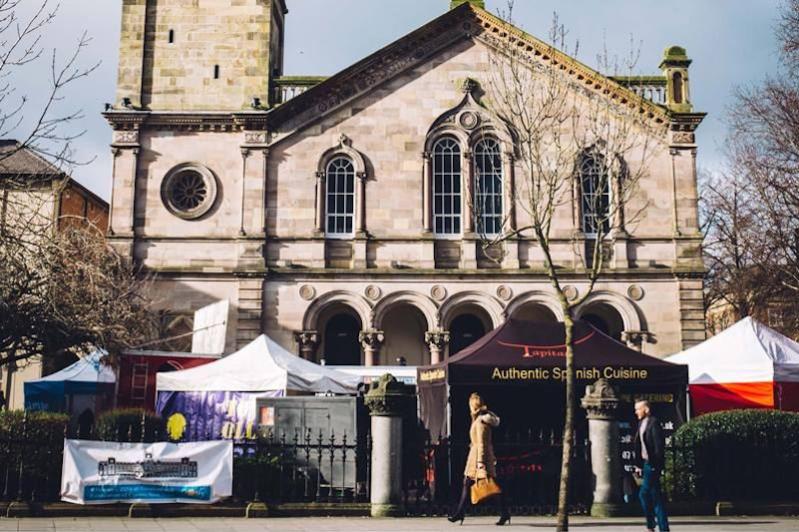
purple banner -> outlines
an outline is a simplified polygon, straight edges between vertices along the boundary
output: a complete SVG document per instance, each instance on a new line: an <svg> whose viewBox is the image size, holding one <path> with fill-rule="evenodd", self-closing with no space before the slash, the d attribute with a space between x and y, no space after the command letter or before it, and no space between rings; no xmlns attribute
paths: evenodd
<svg viewBox="0 0 799 532"><path fill-rule="evenodd" d="M215 392L211 391L197 392L171 391L159 391L156 400L156 412L164 419L169 436L172 441L203 441L224 439L238 442L255 439L257 434L256 397L283 397L283 391L274 391L257 393L237 392Z"/></svg>

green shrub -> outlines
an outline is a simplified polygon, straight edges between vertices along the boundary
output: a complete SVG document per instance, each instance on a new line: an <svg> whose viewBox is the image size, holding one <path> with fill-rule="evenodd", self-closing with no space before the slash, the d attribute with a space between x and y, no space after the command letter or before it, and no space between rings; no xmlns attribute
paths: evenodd
<svg viewBox="0 0 799 532"><path fill-rule="evenodd" d="M795 500L799 492L799 483L794 482L799 476L799 414L769 410L733 410L700 416L683 425L674 435L668 452L664 484L672 499L731 500L753 499L770 500Z"/></svg>
<svg viewBox="0 0 799 532"><path fill-rule="evenodd" d="M68 415L58 413L42 412L5 411L0 411L0 481L9 482L5 488L11 494L28 498L35 495L38 500L56 500L58 493L58 482L60 478L64 435L69 419ZM19 487L18 483L20 468L22 471L23 485Z"/></svg>
<svg viewBox="0 0 799 532"><path fill-rule="evenodd" d="M99 416L95 425L95 438L108 441L138 442L143 441L148 443L158 441L165 441L166 433L162 418L151 412L138 408L125 408L108 411ZM144 437L142 441L142 419L144 415Z"/></svg>

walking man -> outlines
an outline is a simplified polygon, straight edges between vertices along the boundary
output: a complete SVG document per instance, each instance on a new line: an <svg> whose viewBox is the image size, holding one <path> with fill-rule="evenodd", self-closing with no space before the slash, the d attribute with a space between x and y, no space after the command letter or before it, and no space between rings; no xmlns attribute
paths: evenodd
<svg viewBox="0 0 799 532"><path fill-rule="evenodd" d="M636 473L642 476L642 483L639 490L639 497L646 519L647 531L654 532L656 523L661 532L669 531L668 519L663 499L660 480L665 464L665 440L660 423L655 417L650 414L650 405L648 401L640 400L635 403L635 413L639 423L635 438L635 447L637 464Z"/></svg>

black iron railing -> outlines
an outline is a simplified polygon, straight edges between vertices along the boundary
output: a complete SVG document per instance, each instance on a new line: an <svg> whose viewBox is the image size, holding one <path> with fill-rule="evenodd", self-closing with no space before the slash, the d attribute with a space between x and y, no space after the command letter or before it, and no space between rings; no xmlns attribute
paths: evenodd
<svg viewBox="0 0 799 532"><path fill-rule="evenodd" d="M530 432L510 435L494 441L494 448L497 459L497 479L503 490L506 502L514 513L534 515L549 515L556 511L560 474L562 445L552 433L547 434ZM447 513L460 495L462 489L464 466L468 452L468 443L457 441L444 440L438 443L426 442L418 456L423 472L405 480L405 505L409 513L421 515L443 515ZM593 485L590 463L590 446L587 439L573 442L571 458L570 492L572 512L576 514L586 513L590 507ZM489 513L498 511L490 503L471 509L475 513Z"/></svg>

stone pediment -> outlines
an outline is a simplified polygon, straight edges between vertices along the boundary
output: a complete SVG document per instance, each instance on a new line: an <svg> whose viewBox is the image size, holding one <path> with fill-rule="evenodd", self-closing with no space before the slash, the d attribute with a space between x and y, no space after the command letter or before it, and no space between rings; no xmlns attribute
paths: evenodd
<svg viewBox="0 0 799 532"><path fill-rule="evenodd" d="M277 142L345 105L398 75L426 62L442 51L465 39L473 39L495 49L506 49L509 43L527 53L530 60L546 66L560 69L564 76L575 88L609 98L621 105L639 108L640 112L657 124L669 123L671 117L667 109L648 100L610 78L597 72L560 51L503 20L467 2L430 22L269 112L270 129L274 132L273 140Z"/></svg>

